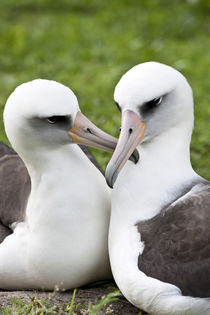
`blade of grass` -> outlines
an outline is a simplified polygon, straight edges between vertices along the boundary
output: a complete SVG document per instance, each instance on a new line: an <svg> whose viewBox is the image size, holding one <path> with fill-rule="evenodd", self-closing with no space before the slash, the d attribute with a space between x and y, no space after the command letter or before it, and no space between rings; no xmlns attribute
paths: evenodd
<svg viewBox="0 0 210 315"><path fill-rule="evenodd" d="M73 315L72 311L73 312L75 298L77 291L77 289L74 289L73 294L71 301L69 312L69 315Z"/></svg>
<svg viewBox="0 0 210 315"><path fill-rule="evenodd" d="M104 297L103 295L98 304L93 305L90 301L88 309L90 315L94 315L98 314L99 311L103 309L102 308L109 304L118 300L118 297L122 296L121 292L118 290L115 291L110 293L105 296Z"/></svg>

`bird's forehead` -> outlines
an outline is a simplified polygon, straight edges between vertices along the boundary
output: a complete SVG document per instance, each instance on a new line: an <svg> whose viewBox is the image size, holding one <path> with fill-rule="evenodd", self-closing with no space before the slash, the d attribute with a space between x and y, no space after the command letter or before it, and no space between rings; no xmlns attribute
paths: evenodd
<svg viewBox="0 0 210 315"><path fill-rule="evenodd" d="M11 95L8 101L13 110L17 109L24 117L28 118L36 116L41 117L57 115L67 115L79 109L78 101L74 93L70 89L63 85L59 83L54 81L44 80L36 80L20 85Z"/></svg>
<svg viewBox="0 0 210 315"><path fill-rule="evenodd" d="M174 89L181 75L174 69L168 66L157 63L150 62L135 66L122 76L115 89L114 96L115 100L122 104L135 104L137 105L168 93Z"/></svg>

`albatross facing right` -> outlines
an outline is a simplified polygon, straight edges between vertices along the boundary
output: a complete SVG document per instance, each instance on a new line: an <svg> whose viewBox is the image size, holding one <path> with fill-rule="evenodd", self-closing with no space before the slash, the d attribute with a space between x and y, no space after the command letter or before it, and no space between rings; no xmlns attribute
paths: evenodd
<svg viewBox="0 0 210 315"><path fill-rule="evenodd" d="M14 233L6 237L0 245L0 289L44 289L53 290L56 285L64 289L68 289L80 286L96 280L111 278L107 245L107 239L110 209L110 192L102 175L75 143L82 143L104 149L113 150L116 144L116 139L107 135L94 126L80 111L76 97L70 89L54 81L42 80L34 80L18 87L11 95L6 104L4 112L4 120L6 133L13 147L23 160L31 177L31 193L27 204L25 221L14 226Z"/></svg>
<svg viewBox="0 0 210 315"><path fill-rule="evenodd" d="M123 76L115 88L114 98L122 114L122 124L120 136L116 149L107 167L106 173L107 183L113 188L109 240L109 250L112 272L117 284L127 299L136 306L151 314L160 315L210 315L210 183L194 172L190 162L190 142L193 124L193 100L191 88L183 75L171 67L153 62L148 62L134 67ZM137 165L125 163L129 154L137 145L141 157Z"/></svg>

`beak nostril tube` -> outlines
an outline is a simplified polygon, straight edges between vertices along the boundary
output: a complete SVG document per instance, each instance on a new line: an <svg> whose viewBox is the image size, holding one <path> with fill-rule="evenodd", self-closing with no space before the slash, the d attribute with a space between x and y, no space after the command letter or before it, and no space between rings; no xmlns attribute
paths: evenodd
<svg viewBox="0 0 210 315"><path fill-rule="evenodd" d="M91 134L93 134L93 133L90 128L86 128L86 131Z"/></svg>

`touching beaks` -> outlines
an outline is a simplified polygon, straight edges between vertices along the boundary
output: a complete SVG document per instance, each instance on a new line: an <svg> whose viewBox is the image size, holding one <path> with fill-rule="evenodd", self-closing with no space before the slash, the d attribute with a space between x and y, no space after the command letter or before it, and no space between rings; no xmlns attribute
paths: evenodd
<svg viewBox="0 0 210 315"><path fill-rule="evenodd" d="M106 180L108 185L112 188L114 184L121 169L122 169L129 157L143 138L146 126L140 119L138 115L134 112L130 110L125 110L122 114L122 122L120 136L115 150L110 161L107 166L105 174Z"/></svg>
<svg viewBox="0 0 210 315"><path fill-rule="evenodd" d="M118 139L108 134L97 127L85 116L79 111L78 111L75 118L73 127L68 131L68 132L72 139L75 143L82 144L110 152L114 152L115 149L117 144ZM130 160L137 164L139 156L137 150L133 151L135 152L131 152L130 157L129 155Z"/></svg>

